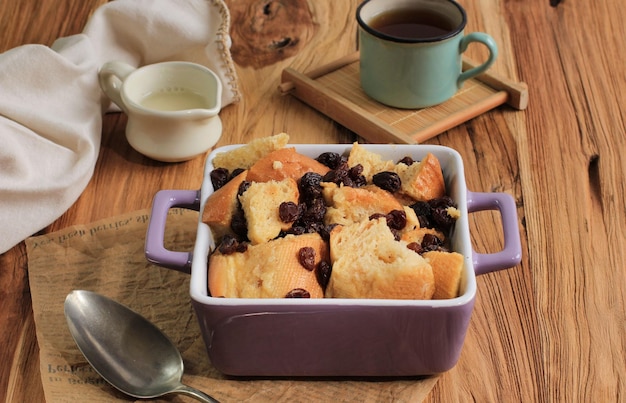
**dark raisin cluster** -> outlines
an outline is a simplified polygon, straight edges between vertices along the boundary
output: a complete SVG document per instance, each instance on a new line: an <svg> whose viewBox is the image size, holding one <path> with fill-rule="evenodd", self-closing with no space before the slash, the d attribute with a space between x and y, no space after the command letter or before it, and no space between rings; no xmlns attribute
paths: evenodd
<svg viewBox="0 0 626 403"><path fill-rule="evenodd" d="M445 234L449 235L455 219L449 215L447 209L451 207L456 207L456 205L452 199L448 196L442 196L444 197L437 198L427 201L419 201L410 206L415 211L420 223L420 227L425 228L431 228L436 229Z"/></svg>
<svg viewBox="0 0 626 403"><path fill-rule="evenodd" d="M347 162L347 157L335 152L324 152L317 157L316 160L331 169L335 169L344 162Z"/></svg>
<svg viewBox="0 0 626 403"><path fill-rule="evenodd" d="M362 175L363 169L362 165L358 164L352 167L349 167L347 157L333 152L322 153L316 160L331 169L326 173L322 179L323 182L336 183L334 184L354 187L361 187L366 185L366 178Z"/></svg>
<svg viewBox="0 0 626 403"><path fill-rule="evenodd" d="M232 179L245 170L239 168L235 169L231 174L227 168L216 168L211 171L209 176L214 189L214 191L222 187Z"/></svg>
<svg viewBox="0 0 626 403"><path fill-rule="evenodd" d="M422 240L421 244L416 242L408 243L407 247L417 253L422 254L429 251L449 251L446 247L441 239L435 235L431 234L425 234Z"/></svg>
<svg viewBox="0 0 626 403"><path fill-rule="evenodd" d="M322 175L312 172L308 172L303 175L298 183L300 196L298 205L292 202L282 203L279 207L279 216L283 222L293 223L290 229L281 233L280 236L284 236L288 234L293 234L298 235L306 233L319 233L323 239L328 240L330 231L333 227L327 227L324 223L324 219L326 212L326 205L322 195L322 189L321 185L322 179Z"/></svg>

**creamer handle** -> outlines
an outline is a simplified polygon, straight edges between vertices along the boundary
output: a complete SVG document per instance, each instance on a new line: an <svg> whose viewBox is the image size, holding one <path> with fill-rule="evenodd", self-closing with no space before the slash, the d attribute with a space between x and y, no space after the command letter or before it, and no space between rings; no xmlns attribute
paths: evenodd
<svg viewBox="0 0 626 403"><path fill-rule="evenodd" d="M99 84L102 90L109 99L125 112L127 112L127 108L123 101L121 94L121 90L124 80L137 69L125 63L117 61L112 61L104 64L100 69L98 73Z"/></svg>

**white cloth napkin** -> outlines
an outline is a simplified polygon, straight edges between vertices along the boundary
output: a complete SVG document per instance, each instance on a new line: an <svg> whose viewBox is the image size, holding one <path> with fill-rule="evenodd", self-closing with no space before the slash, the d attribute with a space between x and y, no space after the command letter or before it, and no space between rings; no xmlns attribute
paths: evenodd
<svg viewBox="0 0 626 403"><path fill-rule="evenodd" d="M15 48L0 54L0 255L27 237L51 224L73 204L83 191L92 176L100 146L103 112L113 108L99 88L97 74L99 67L107 61L118 60L137 66L168 60L184 60L203 64L215 72L223 82L222 107L238 101L237 77L230 53L230 18L227 7L221 0L116 0L96 9L81 34L58 39L51 47L29 44Z"/></svg>

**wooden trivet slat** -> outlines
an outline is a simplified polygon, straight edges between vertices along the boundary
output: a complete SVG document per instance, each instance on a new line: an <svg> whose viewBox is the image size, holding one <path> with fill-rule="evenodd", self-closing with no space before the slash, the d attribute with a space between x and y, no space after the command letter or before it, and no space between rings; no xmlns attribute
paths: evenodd
<svg viewBox="0 0 626 403"><path fill-rule="evenodd" d="M518 110L526 109L528 102L528 91L525 82L516 83L488 72L466 82L462 89L449 100L439 105L427 108L411 110L391 108L372 100L361 90L359 78L359 52L352 54L304 74L290 68L283 70L279 89L284 94L290 94L330 117L372 143L420 143L464 122L505 103ZM467 59L463 59L463 70L467 70L477 64Z"/></svg>

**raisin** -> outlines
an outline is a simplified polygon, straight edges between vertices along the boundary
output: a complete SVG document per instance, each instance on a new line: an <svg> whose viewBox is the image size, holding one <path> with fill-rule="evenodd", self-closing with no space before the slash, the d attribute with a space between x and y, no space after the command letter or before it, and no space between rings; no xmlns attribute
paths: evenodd
<svg viewBox="0 0 626 403"><path fill-rule="evenodd" d="M387 225L391 228L397 230L402 230L406 225L407 221L406 214L404 210L393 210L386 215Z"/></svg>
<svg viewBox="0 0 626 403"><path fill-rule="evenodd" d="M386 219L386 215L382 213L375 213L369 216L369 220L373 220L385 217Z"/></svg>
<svg viewBox="0 0 626 403"><path fill-rule="evenodd" d="M322 259L317 265L316 276L318 282L322 289L326 289L329 282L332 271L332 267L330 263Z"/></svg>
<svg viewBox="0 0 626 403"><path fill-rule="evenodd" d="M293 225L292 227L285 231L285 233L281 235L284 236L287 234L298 235L306 234L306 227L304 227L301 225Z"/></svg>
<svg viewBox="0 0 626 403"><path fill-rule="evenodd" d="M305 207L304 205L294 203L294 202L289 201L287 202L282 202L279 207L279 216L282 222L287 223L291 223L297 221L301 215Z"/></svg>
<svg viewBox="0 0 626 403"><path fill-rule="evenodd" d="M431 213L432 208L431 207L429 203L424 201L417 201L417 202L413 204L410 206L415 212L418 217L422 215L425 216L429 216Z"/></svg>
<svg viewBox="0 0 626 403"><path fill-rule="evenodd" d="M369 220L372 220L384 217L388 226L393 230L401 230L405 227L407 222L406 217L406 213L402 210L393 210L387 214L375 213L369 216Z"/></svg>
<svg viewBox="0 0 626 403"><path fill-rule="evenodd" d="M300 179L299 184L299 188L301 200L306 201L321 197L322 193L322 188L320 184L322 180L322 176L320 174L313 172L306 172Z"/></svg>
<svg viewBox="0 0 626 403"><path fill-rule="evenodd" d="M297 288L288 292L285 296L285 298L310 298L310 293L306 290L301 288Z"/></svg>
<svg viewBox="0 0 626 403"><path fill-rule="evenodd" d="M246 170L242 169L244 168L235 168L230 175L229 180L233 179L234 178Z"/></svg>
<svg viewBox="0 0 626 403"><path fill-rule="evenodd" d="M345 186L350 187L356 187L354 181L348 176L346 176L342 178L340 182Z"/></svg>
<svg viewBox="0 0 626 403"><path fill-rule="evenodd" d="M410 242L412 243L407 244L407 248L419 254L422 254L424 251L422 247L419 243L415 242Z"/></svg>
<svg viewBox="0 0 626 403"><path fill-rule="evenodd" d="M347 158L342 158L342 159L335 169L328 171L324 176L322 180L325 182L329 182L334 183L338 185L343 184L347 186L352 185L354 181L350 177L350 169L347 162Z"/></svg>
<svg viewBox="0 0 626 403"><path fill-rule="evenodd" d="M366 185L366 178L362 173L364 168L361 164L357 164L349 169L348 174L349 179L350 177L351 183L349 186L355 187L361 187ZM348 186L345 182L344 180L344 185Z"/></svg>
<svg viewBox="0 0 626 403"><path fill-rule="evenodd" d="M446 209L449 207L456 207L456 205L450 196L443 196L441 197L432 199L428 201L429 206L434 209L437 208L442 208Z"/></svg>
<svg viewBox="0 0 626 403"><path fill-rule="evenodd" d="M219 252L225 255L229 254L234 253L235 249L235 243L237 242L236 238L231 235L227 234L223 238L221 243L218 248Z"/></svg>
<svg viewBox="0 0 626 403"><path fill-rule="evenodd" d="M448 214L447 209L439 208L435 208L432 212L432 220L435 226L443 232L448 234L450 230L455 221L455 219Z"/></svg>
<svg viewBox="0 0 626 403"><path fill-rule="evenodd" d="M228 255L237 252L245 252L247 249L247 243L243 242L239 242L235 237L229 234L227 234L222 238L222 242L218 248L219 252L224 255Z"/></svg>
<svg viewBox="0 0 626 403"><path fill-rule="evenodd" d="M422 215L417 217L420 225L420 228L431 228L435 227L433 226L428 218L428 217Z"/></svg>
<svg viewBox="0 0 626 403"><path fill-rule="evenodd" d="M349 169L349 175L352 177L357 177L355 176L361 175L364 169L362 165L361 164L357 164Z"/></svg>
<svg viewBox="0 0 626 403"><path fill-rule="evenodd" d="M347 171L337 170L330 170L324 175L323 180L324 182L328 182L338 184L338 185L343 182L343 180L347 175Z"/></svg>
<svg viewBox="0 0 626 403"><path fill-rule="evenodd" d="M251 182L247 181L244 180L239 186L238 191L238 196L240 196L251 186Z"/></svg>
<svg viewBox="0 0 626 403"><path fill-rule="evenodd" d="M316 254L315 250L311 247L301 247L298 252L298 260L301 265L308 271L313 271L315 268L315 258Z"/></svg>
<svg viewBox="0 0 626 403"><path fill-rule="evenodd" d="M319 173L315 172L305 172L307 173L303 174L300 180L299 185L301 190L307 187L316 187L320 185L321 180L322 176Z"/></svg>
<svg viewBox="0 0 626 403"><path fill-rule="evenodd" d="M350 168L348 164L348 159L344 157L342 157L339 163L335 169L335 170L347 172L345 173L347 174Z"/></svg>
<svg viewBox="0 0 626 403"><path fill-rule="evenodd" d="M422 240L421 244L422 248L426 251L432 251L439 250L443 244L442 240L438 237L436 235L430 234L425 234Z"/></svg>
<svg viewBox="0 0 626 403"><path fill-rule="evenodd" d="M319 234L325 230L325 226L322 222L316 221L315 222L311 222L306 225L306 232L309 233L317 233Z"/></svg>
<svg viewBox="0 0 626 403"><path fill-rule="evenodd" d="M435 226L431 223L432 209L429 203L424 201L418 201L410 206L415 212L420 224L420 228L432 228Z"/></svg>
<svg viewBox="0 0 626 403"><path fill-rule="evenodd" d="M229 173L228 169L224 168L216 168L210 172L210 179L214 190L217 190L222 187L230 180Z"/></svg>
<svg viewBox="0 0 626 403"><path fill-rule="evenodd" d="M394 172L388 171L385 171L374 174L372 178L372 182L377 186L389 192L393 193L397 191L401 188L401 180L399 176Z"/></svg>
<svg viewBox="0 0 626 403"><path fill-rule="evenodd" d="M367 181L364 175L360 175L357 177L352 179L353 181L353 186L356 187L362 187L366 185L367 183Z"/></svg>
<svg viewBox="0 0 626 403"><path fill-rule="evenodd" d="M232 218L230 227L233 231L239 238L243 239L247 239L247 221L243 211L240 207L235 210Z"/></svg>
<svg viewBox="0 0 626 403"><path fill-rule="evenodd" d="M318 232L324 241L328 242L330 239L330 234L334 228L335 227L340 224L334 223L332 223L327 226L325 224L322 229Z"/></svg>
<svg viewBox="0 0 626 403"><path fill-rule="evenodd" d="M321 197L313 200L307 206L306 210L302 216L302 221L305 225L305 226L314 222L323 222L326 212L326 206L324 201Z"/></svg>
<svg viewBox="0 0 626 403"><path fill-rule="evenodd" d="M403 163L409 166L412 165L415 161L410 156L406 156L397 162L399 163Z"/></svg>
<svg viewBox="0 0 626 403"><path fill-rule="evenodd" d="M317 157L316 160L331 169L336 169L342 161L343 157L339 153L333 152L324 152Z"/></svg>

